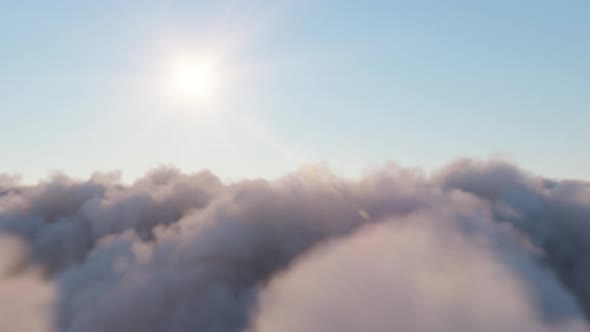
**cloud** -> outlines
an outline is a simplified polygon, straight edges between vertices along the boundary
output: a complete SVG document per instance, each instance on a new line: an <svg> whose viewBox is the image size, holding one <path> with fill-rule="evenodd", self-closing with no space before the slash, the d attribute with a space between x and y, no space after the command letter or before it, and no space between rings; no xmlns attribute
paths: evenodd
<svg viewBox="0 0 590 332"><path fill-rule="evenodd" d="M515 246L506 247L508 236L479 225L480 220L464 220L460 222L441 213L398 220L393 219L378 225L364 228L352 236L316 249L301 259L285 272L278 275L262 293L260 311L254 320L252 331L260 332L275 331L415 331L426 332L511 331L533 332L550 331L586 331L588 327L573 298L556 279L552 273L534 263L533 259Z"/></svg>
<svg viewBox="0 0 590 332"><path fill-rule="evenodd" d="M32 267L27 267L25 262L26 258L26 247L20 240L5 234L0 234L0 331L44 332L53 331L51 318L54 295L54 289L52 283L42 280L38 270Z"/></svg>
<svg viewBox="0 0 590 332"><path fill-rule="evenodd" d="M419 170L388 165L356 181L341 178L320 167L307 167L274 181L260 179L225 184L209 172L186 174L172 168L155 169L131 185L123 185L116 174L96 174L84 182L60 174L35 185L21 185L16 177L0 176L0 233L18 242L19 269L10 268L10 279L1 279L0 289L11 283L12 296L0 296L0 307L10 306L14 299L39 286L48 295L16 309L21 317L33 316L43 322L35 331L236 331L305 330L314 331L381 330L429 331L438 326L438 331L582 331L589 328L590 290L587 281L590 275L590 184L582 181L555 181L529 174L508 163L461 160L427 176ZM1 250L0 262L13 261L11 250ZM50 306L49 314L37 314L42 305ZM22 286L29 282L37 286Z"/></svg>

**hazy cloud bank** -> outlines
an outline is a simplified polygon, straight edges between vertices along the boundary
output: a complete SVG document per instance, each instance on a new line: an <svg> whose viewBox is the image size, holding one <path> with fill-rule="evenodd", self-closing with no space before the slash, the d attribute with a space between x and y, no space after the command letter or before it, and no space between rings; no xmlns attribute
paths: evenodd
<svg viewBox="0 0 590 332"><path fill-rule="evenodd" d="M426 177L420 170L387 166L356 181L339 178L323 168L307 167L275 181L256 180L225 184L209 172L185 174L173 169L157 169L130 185L121 184L116 174L97 174L85 182L59 175L36 185L20 185L18 178L0 175L0 331L115 331L246 331L250 332L291 331L465 331L590 331L590 184L582 181L556 181L528 174L508 163L460 160Z"/></svg>

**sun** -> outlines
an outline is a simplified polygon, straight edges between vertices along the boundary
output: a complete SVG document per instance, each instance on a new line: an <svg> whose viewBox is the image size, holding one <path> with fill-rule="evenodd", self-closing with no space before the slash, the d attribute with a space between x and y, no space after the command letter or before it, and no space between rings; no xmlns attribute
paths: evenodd
<svg viewBox="0 0 590 332"><path fill-rule="evenodd" d="M193 99L203 99L211 96L216 84L215 70L211 64L201 60L194 60L192 61L183 61L176 64L172 71L171 83L174 91L179 97Z"/></svg>

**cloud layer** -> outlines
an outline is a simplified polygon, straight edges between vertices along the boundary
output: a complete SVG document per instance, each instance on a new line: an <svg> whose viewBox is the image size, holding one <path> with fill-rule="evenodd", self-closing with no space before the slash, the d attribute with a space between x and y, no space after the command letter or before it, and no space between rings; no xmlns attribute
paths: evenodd
<svg viewBox="0 0 590 332"><path fill-rule="evenodd" d="M506 162L460 160L428 176L417 170L388 165L356 181L340 178L323 168L309 166L275 181L253 180L226 185L209 172L185 174L170 168L156 169L130 185L121 184L116 174L97 174L83 182L60 174L35 185L22 185L17 178L0 174L0 330L41 332L158 331L311 331L544 331L575 332L590 331L590 184L582 181L558 181L533 176Z"/></svg>

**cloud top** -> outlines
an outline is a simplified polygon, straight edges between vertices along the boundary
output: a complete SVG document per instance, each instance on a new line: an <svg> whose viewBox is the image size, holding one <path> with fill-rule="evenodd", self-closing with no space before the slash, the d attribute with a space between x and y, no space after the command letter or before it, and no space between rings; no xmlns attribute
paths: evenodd
<svg viewBox="0 0 590 332"><path fill-rule="evenodd" d="M59 174L35 185L21 185L17 178L0 175L0 308L9 308L14 315L0 317L0 330L75 332L124 331L392 331L585 331L589 330L590 299L590 184L583 181L559 181L533 176L506 162L459 160L428 176L419 170L388 165L355 181L341 178L320 167L306 167L272 182L261 179L225 184L209 172L186 174L170 168L155 169L129 186L121 183L116 174L97 174L82 182Z"/></svg>

